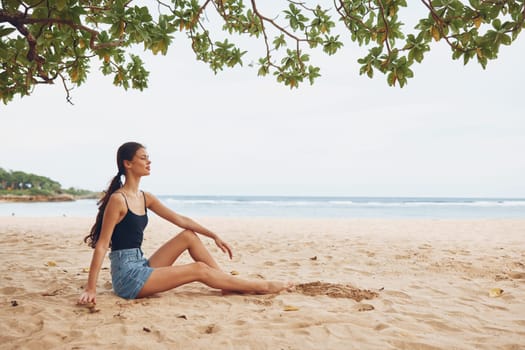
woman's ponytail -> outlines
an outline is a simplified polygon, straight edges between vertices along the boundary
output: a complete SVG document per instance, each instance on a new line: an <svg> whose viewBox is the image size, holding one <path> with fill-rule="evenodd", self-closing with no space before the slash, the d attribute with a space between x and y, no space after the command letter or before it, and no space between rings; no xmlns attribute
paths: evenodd
<svg viewBox="0 0 525 350"><path fill-rule="evenodd" d="M109 199L113 193L117 190L122 187L121 175L120 171L112 180L108 188L104 193L104 195L97 203L98 207L98 211L95 222L91 229L89 234L84 238L84 242L88 244L90 247L95 248L97 242L99 238L102 225L103 217Z"/></svg>

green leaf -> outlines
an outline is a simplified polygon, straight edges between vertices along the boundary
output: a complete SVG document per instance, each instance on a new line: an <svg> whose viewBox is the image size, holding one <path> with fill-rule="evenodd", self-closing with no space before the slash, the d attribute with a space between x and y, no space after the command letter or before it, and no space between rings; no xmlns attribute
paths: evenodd
<svg viewBox="0 0 525 350"><path fill-rule="evenodd" d="M273 42L274 48L277 49L278 49L283 46L286 46L286 42L285 39L284 34L279 35L281 36L275 37L275 38Z"/></svg>
<svg viewBox="0 0 525 350"><path fill-rule="evenodd" d="M56 7L58 11L62 11L66 8L67 2L67 0L56 0Z"/></svg>
<svg viewBox="0 0 525 350"><path fill-rule="evenodd" d="M264 65L263 65L259 68L258 72L258 76L266 76L269 72L269 67Z"/></svg>
<svg viewBox="0 0 525 350"><path fill-rule="evenodd" d="M9 35L10 34L16 30L15 28L6 28L2 26L0 26L0 37Z"/></svg>

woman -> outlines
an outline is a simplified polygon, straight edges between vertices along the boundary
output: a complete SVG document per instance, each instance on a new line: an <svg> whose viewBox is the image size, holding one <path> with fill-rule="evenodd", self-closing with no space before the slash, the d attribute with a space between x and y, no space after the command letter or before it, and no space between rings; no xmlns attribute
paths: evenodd
<svg viewBox="0 0 525 350"><path fill-rule="evenodd" d="M144 146L135 142L128 142L119 147L117 154L118 173L113 179L104 197L100 200L98 215L89 235L83 240L94 249L89 272L88 282L78 301L81 304L96 303L96 286L99 272L108 248L111 247L110 257L113 288L116 294L127 299L141 298L160 292L166 291L187 283L198 281L216 289L245 293L277 293L292 286L290 284L261 280L245 280L223 273L196 233L212 238L218 247L232 258L232 248L214 233L187 217L178 214L163 205L154 195L139 190L140 177L149 175L151 162ZM143 239L143 232L148 220L147 213L149 209L159 216L184 229L184 230L162 246L147 260L143 257L141 246ZM172 265L176 260L186 249L195 262L184 265ZM125 175L125 183L121 183L121 175Z"/></svg>

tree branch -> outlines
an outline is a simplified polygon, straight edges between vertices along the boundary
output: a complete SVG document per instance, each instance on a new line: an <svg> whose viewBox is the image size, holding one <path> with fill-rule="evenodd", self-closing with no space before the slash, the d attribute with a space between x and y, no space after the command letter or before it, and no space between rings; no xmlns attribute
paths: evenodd
<svg viewBox="0 0 525 350"><path fill-rule="evenodd" d="M7 22L14 26L19 32L27 38L29 43L30 35L34 41L34 37L25 29L24 25L29 24L64 24L74 29L90 33L90 47L92 50L96 50L104 48L115 47L122 45L125 41L121 40L105 43L95 44L95 40L98 38L99 32L86 26L74 23L73 21L56 18L31 18L20 12L13 14L4 10L0 10L0 22Z"/></svg>
<svg viewBox="0 0 525 350"><path fill-rule="evenodd" d="M381 14L385 27L385 41L388 53L390 54L391 53L391 49L388 38L389 36L389 28L387 20L385 13L385 10L381 0L378 1L378 2L380 9Z"/></svg>
<svg viewBox="0 0 525 350"><path fill-rule="evenodd" d="M308 42L308 39L304 39L297 36L290 32L285 28L281 26L274 20L265 16L261 13L259 11L256 5L255 0L251 0L252 6L254 13L260 20L264 29L264 21L268 22L277 29L288 36L290 38L296 41L296 55L298 59L299 64L304 68L304 64L302 61L300 54L300 42ZM268 54L269 53L269 49L265 30L262 31L264 35L267 49ZM277 67L270 62L269 62L272 66ZM268 58L269 61L269 55Z"/></svg>
<svg viewBox="0 0 525 350"><path fill-rule="evenodd" d="M257 15L261 22L262 31L266 48L266 57L268 64L269 65L274 66L274 65L271 61L271 56L270 52L271 52L268 41L268 38L265 27L264 22L260 16L254 0L251 0L252 8L253 9L255 14Z"/></svg>
<svg viewBox="0 0 525 350"><path fill-rule="evenodd" d="M428 2L424 0L420 0L429 10L436 24L440 35L454 51L460 49L455 45L450 42L449 37L448 37L444 34L443 27L445 24L444 20L437 13L430 0ZM464 51L465 53L465 50L461 50Z"/></svg>
<svg viewBox="0 0 525 350"><path fill-rule="evenodd" d="M37 73L39 77L43 79L47 83L54 83L48 76L42 67L45 62L44 58L38 55L37 48L37 43L35 38L24 25L25 24L24 20L25 18L23 13L19 12L13 15L4 10L0 10L0 23L5 22L9 23L15 27L26 39L28 43L28 52L26 56L29 62L36 62Z"/></svg>

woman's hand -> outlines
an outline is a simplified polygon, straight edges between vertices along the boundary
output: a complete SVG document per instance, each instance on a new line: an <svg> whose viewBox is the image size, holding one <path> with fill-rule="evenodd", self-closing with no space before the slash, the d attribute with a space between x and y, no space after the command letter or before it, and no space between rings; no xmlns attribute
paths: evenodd
<svg viewBox="0 0 525 350"><path fill-rule="evenodd" d="M230 259L232 259L233 256L231 247L228 244L218 237L216 237L215 240L216 245L220 248L223 252L228 254Z"/></svg>
<svg viewBox="0 0 525 350"><path fill-rule="evenodd" d="M82 305L90 303L96 304L96 292L94 291L89 291L87 290L82 293L77 302L77 304Z"/></svg>

